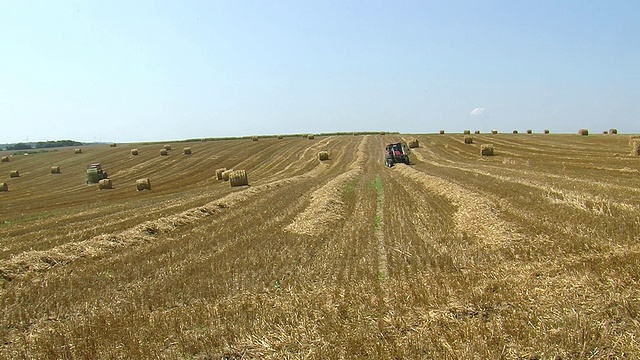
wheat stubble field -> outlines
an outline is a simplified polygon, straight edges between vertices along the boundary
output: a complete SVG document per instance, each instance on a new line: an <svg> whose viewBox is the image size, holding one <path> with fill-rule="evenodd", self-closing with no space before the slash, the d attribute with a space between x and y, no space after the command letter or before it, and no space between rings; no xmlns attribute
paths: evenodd
<svg viewBox="0 0 640 360"><path fill-rule="evenodd" d="M10 191L0 193L0 358L75 359L111 358L134 359L368 358L481 359L634 359L640 357L640 158L630 156L627 135L474 135L474 144L465 144L461 134L441 135L316 136L314 140L296 138L175 143L168 156L159 156L160 144L85 147L80 155L70 149L13 158L0 166L0 182L7 182ZM411 154L412 165L383 166L384 144L416 139L421 143ZM114 183L114 190L85 185L85 166L100 161ZM215 168L247 169L250 186L231 188L228 182L215 180ZM151 178L152 191L135 191L138 178ZM480 157L480 145L494 143L495 157ZM329 161L318 161L318 151L329 151ZM48 173L53 165L60 166L61 174ZM182 146L192 148L192 155L182 155ZM19 170L21 177L9 178L10 170ZM130 155L135 146L141 155Z"/></svg>

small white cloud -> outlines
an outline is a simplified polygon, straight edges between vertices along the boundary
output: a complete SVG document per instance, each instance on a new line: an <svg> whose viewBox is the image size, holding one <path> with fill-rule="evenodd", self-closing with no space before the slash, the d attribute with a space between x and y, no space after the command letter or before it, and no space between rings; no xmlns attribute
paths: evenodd
<svg viewBox="0 0 640 360"><path fill-rule="evenodd" d="M480 115L484 114L485 110L485 108L483 107L481 108L475 108L472 112L471 110L470 115L475 115L473 116Z"/></svg>

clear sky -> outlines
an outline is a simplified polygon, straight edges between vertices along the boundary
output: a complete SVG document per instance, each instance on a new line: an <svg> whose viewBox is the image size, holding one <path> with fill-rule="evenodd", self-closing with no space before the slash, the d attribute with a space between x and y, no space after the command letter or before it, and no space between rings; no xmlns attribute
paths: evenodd
<svg viewBox="0 0 640 360"><path fill-rule="evenodd" d="M573 133L584 127L595 133L613 127L624 133L640 133L640 1L551 0L459 1L348 1L344 0L168 1L29 1L0 0L0 142L60 140L128 142L264 134L381 130L417 133L471 129L510 131L514 129Z"/></svg>

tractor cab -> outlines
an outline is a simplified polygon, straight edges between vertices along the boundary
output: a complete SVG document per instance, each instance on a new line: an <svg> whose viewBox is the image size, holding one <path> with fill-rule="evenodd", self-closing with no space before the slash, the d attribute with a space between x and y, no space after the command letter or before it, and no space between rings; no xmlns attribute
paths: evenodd
<svg viewBox="0 0 640 360"><path fill-rule="evenodd" d="M386 166L390 167L397 163L401 163L410 164L409 155L409 148L405 143L399 142L397 143L387 144L385 151L385 162Z"/></svg>
<svg viewBox="0 0 640 360"><path fill-rule="evenodd" d="M96 183L103 179L107 179L108 177L107 173L103 170L100 163L94 163L89 165L88 164L86 172L87 174L87 178L86 182L87 184Z"/></svg>

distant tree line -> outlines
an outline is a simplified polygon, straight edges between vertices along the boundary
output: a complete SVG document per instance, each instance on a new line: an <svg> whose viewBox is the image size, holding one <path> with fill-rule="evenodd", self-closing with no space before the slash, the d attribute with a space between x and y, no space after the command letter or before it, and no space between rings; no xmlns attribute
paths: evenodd
<svg viewBox="0 0 640 360"><path fill-rule="evenodd" d="M10 144L6 146L6 150L27 150L35 148L38 149L60 147L79 146L84 145L80 142L69 140L59 140L55 141L38 142L34 144L32 143L22 143L22 142L14 144Z"/></svg>

